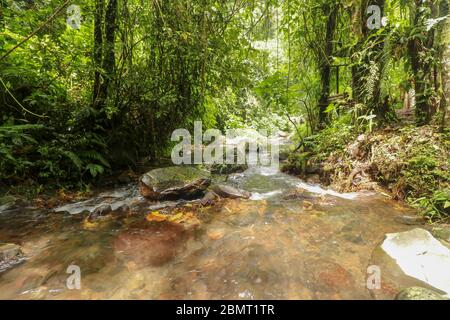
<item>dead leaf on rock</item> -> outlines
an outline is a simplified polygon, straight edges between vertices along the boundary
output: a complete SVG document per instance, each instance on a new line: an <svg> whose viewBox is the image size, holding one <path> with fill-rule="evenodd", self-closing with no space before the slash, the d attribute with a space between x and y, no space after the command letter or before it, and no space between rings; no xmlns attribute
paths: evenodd
<svg viewBox="0 0 450 320"><path fill-rule="evenodd" d="M162 214L158 211L153 211L146 216L146 220L152 222L162 222L167 220L167 216Z"/></svg>
<svg viewBox="0 0 450 320"><path fill-rule="evenodd" d="M181 213L177 213L176 215L170 217L169 220L169 221L173 222L177 222L183 218L183 213L179 212Z"/></svg>

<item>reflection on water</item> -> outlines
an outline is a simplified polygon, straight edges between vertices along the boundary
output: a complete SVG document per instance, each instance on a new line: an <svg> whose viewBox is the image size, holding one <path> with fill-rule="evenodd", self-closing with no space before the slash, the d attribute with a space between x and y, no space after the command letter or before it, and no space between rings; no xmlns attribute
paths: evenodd
<svg viewBox="0 0 450 320"><path fill-rule="evenodd" d="M251 200L224 200L211 207L193 208L188 214L199 223L147 221L145 216L156 203L147 203L132 191L120 192L114 196L104 194L86 203L68 206L84 212L83 206L92 208L106 201L130 205L129 213L103 219L92 225L86 225L86 214L72 214L41 210L25 209L0 213L0 238L2 242L21 244L26 261L0 274L0 299L262 299L368 299L372 297L366 287L366 272L373 250L386 233L403 231L407 227L396 222L395 217L410 210L378 195L337 194L315 186L307 185L293 177L259 168L252 168L247 172L231 176L227 183L252 192ZM81 270L81 290L69 290L66 286L68 265L78 265ZM288 196L296 189L300 196ZM186 203L185 214L193 204Z"/></svg>

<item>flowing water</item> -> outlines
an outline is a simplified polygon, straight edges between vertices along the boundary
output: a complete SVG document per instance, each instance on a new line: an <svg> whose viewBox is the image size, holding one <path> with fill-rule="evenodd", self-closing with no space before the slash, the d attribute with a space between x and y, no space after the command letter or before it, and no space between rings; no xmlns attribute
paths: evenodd
<svg viewBox="0 0 450 320"><path fill-rule="evenodd" d="M199 207L193 202L179 203L189 220L156 222L146 220L146 214L154 208L177 205L173 203L154 204L138 197L136 189L132 186L99 195L91 200L64 207L65 212L28 208L0 213L0 242L21 244L25 257L21 263L0 273L0 299L369 299L373 298L366 285L367 271L373 250L383 239L386 233L405 231L412 227L397 223L395 217L412 213L410 209L379 194L361 193L341 194L308 184L298 179L267 168L253 168L243 173L231 175L226 183L253 192L250 199L223 200L212 206ZM131 207L131 213L119 215L93 223L86 222L84 209L90 209L102 203L109 203L116 208L125 204ZM66 284L69 265L79 266L81 273L81 290L69 290Z"/></svg>

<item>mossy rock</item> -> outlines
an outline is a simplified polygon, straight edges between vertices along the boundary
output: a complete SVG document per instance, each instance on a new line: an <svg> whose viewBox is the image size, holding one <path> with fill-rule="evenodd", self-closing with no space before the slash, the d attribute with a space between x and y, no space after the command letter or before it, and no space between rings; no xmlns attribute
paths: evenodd
<svg viewBox="0 0 450 320"><path fill-rule="evenodd" d="M436 227L432 229L431 233L437 238L445 241L450 243L450 227Z"/></svg>
<svg viewBox="0 0 450 320"><path fill-rule="evenodd" d="M157 200L190 199L198 197L202 195L211 182L210 176L209 172L192 167L186 166L175 166L171 167L161 168L152 170L143 175L140 180L140 191L141 195L150 200Z"/></svg>
<svg viewBox="0 0 450 320"><path fill-rule="evenodd" d="M395 299L398 300L449 300L435 291L428 289L420 287L411 287L409 288L404 289L398 293Z"/></svg>

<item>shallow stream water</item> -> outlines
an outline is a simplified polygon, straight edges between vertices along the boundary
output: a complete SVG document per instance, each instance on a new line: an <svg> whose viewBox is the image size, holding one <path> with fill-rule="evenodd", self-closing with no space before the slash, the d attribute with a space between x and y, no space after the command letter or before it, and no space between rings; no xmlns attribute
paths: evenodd
<svg viewBox="0 0 450 320"><path fill-rule="evenodd" d="M157 204L148 202L138 196L136 188L132 186L101 194L91 200L64 207L65 212L28 208L0 213L0 238L2 242L15 243L22 246L24 257L20 264L0 273L0 299L372 299L373 295L367 288L367 271L373 251L387 233L400 232L412 227L396 222L395 216L415 213L410 209L379 194L369 193L339 194L268 168L252 168L243 173L231 175L226 183L253 192L250 199L223 200L213 206L198 208L190 202L180 204L190 219L179 222L158 222L146 220L146 215L155 208L176 205L176 203ZM132 212L93 223L86 223L84 209L91 209L103 203L110 203L113 207L128 204ZM81 289L70 290L66 284L69 265L79 266L81 273Z"/></svg>

